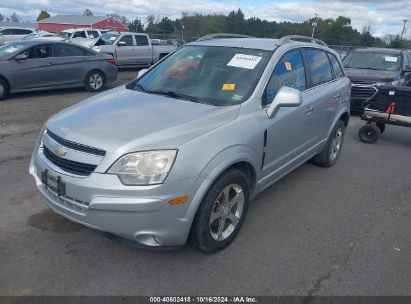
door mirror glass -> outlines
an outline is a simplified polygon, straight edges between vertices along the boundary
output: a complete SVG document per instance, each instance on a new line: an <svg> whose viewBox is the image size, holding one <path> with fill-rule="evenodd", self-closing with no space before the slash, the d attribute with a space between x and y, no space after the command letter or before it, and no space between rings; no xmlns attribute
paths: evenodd
<svg viewBox="0 0 411 304"><path fill-rule="evenodd" d="M148 69L142 69L138 71L137 78L139 78L146 73Z"/></svg>
<svg viewBox="0 0 411 304"><path fill-rule="evenodd" d="M28 59L28 55L26 54L20 54L16 56L13 58L17 61L24 60Z"/></svg>
<svg viewBox="0 0 411 304"><path fill-rule="evenodd" d="M273 118L281 107L296 107L300 106L302 102L301 93L299 90L289 87L282 87L278 92L270 105L267 110L267 115L270 119Z"/></svg>

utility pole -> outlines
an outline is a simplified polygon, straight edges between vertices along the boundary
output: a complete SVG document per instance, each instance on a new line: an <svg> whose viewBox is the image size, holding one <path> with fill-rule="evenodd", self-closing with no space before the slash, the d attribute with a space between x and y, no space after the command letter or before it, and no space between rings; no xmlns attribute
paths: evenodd
<svg viewBox="0 0 411 304"><path fill-rule="evenodd" d="M181 22L181 40L184 41L183 35L184 29L184 25L182 19Z"/></svg>
<svg viewBox="0 0 411 304"><path fill-rule="evenodd" d="M400 36L400 40L404 39L403 38L403 36L406 31L406 23L409 21L406 19L401 20L403 21L403 26L402 31Z"/></svg>
<svg viewBox="0 0 411 304"><path fill-rule="evenodd" d="M311 36L313 39L315 32L315 30L317 26L318 25L317 20L318 15L316 14L315 13L314 21L312 23L312 36Z"/></svg>

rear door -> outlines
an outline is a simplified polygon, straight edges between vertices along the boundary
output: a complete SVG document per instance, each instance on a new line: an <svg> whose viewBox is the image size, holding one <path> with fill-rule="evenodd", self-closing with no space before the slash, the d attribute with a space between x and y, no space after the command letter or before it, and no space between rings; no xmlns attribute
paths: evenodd
<svg viewBox="0 0 411 304"><path fill-rule="evenodd" d="M152 56L152 47L149 42L147 35L134 35L136 42L137 51L136 54L136 63L140 64L145 65L151 64L153 59Z"/></svg>
<svg viewBox="0 0 411 304"><path fill-rule="evenodd" d="M263 104L264 118L266 121L266 151L263 163L264 184L269 184L300 162L305 160L306 151L312 144L314 136L313 128L314 124L313 114L311 110L314 100L307 92L307 85L304 61L300 49L294 49L286 53L278 62L272 74L263 96ZM292 87L301 91L302 103L299 107L288 107L280 108L275 117L271 119L268 118L265 112L267 108L282 86Z"/></svg>
<svg viewBox="0 0 411 304"><path fill-rule="evenodd" d="M56 83L59 85L68 85L83 84L85 75L85 72L87 68L87 59L93 54L82 48L72 44L58 43L53 45L53 57L51 58L51 62L55 72L65 71L62 73L60 72L59 75L56 75Z"/></svg>
<svg viewBox="0 0 411 304"><path fill-rule="evenodd" d="M329 130L340 107L341 87L341 83L334 79L330 60L327 54L328 52L322 49L306 48L304 50L305 60L308 69L309 93L309 97L311 100L315 122L314 126L315 143L319 144L326 139Z"/></svg>
<svg viewBox="0 0 411 304"><path fill-rule="evenodd" d="M116 61L118 65L129 65L136 64L136 48L135 41L132 34L126 34L118 40L116 48L116 57L117 55Z"/></svg>
<svg viewBox="0 0 411 304"><path fill-rule="evenodd" d="M28 89L51 86L56 83L58 76L61 72L54 73L54 68L51 63L52 59L52 44L43 44L34 46L22 52L29 57L25 60L13 61L13 66L14 70L13 75L14 90Z"/></svg>

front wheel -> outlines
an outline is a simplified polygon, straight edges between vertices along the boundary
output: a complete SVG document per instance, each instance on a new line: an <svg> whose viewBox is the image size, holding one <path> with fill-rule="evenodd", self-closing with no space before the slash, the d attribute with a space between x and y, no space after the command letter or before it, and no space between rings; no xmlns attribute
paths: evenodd
<svg viewBox="0 0 411 304"><path fill-rule="evenodd" d="M336 162L341 152L343 144L345 132L345 124L342 120L338 121L326 142L324 147L322 151L312 159L313 163L320 166L325 167L329 167L333 166Z"/></svg>
<svg viewBox="0 0 411 304"><path fill-rule="evenodd" d="M86 90L93 92L97 92L102 90L104 86L105 80L104 74L102 72L98 71L91 71L86 75L85 80L85 86Z"/></svg>
<svg viewBox="0 0 411 304"><path fill-rule="evenodd" d="M249 197L249 181L245 174L239 170L235 169L230 169L219 178L208 191L203 200L198 210L194 220L190 235L190 241L193 246L203 251L211 253L224 248L231 243L238 233L244 221L248 209Z"/></svg>
<svg viewBox="0 0 411 304"><path fill-rule="evenodd" d="M0 79L0 100L2 100L6 98L8 91L8 86L6 81L1 78Z"/></svg>

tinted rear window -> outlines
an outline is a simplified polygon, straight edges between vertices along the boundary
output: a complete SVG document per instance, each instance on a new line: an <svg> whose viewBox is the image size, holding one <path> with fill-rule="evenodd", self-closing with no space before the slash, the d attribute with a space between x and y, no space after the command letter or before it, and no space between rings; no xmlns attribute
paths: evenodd
<svg viewBox="0 0 411 304"><path fill-rule="evenodd" d="M322 84L331 81L333 78L330 62L326 53L320 50L308 49L306 52L309 68L310 66L312 85L314 86Z"/></svg>
<svg viewBox="0 0 411 304"><path fill-rule="evenodd" d="M148 42L147 36L139 35L135 35L135 38L138 46L142 46L150 44Z"/></svg>
<svg viewBox="0 0 411 304"><path fill-rule="evenodd" d="M55 57L64 57L83 56L89 56L93 54L81 48L71 45L65 45L61 44L63 45L55 45Z"/></svg>

